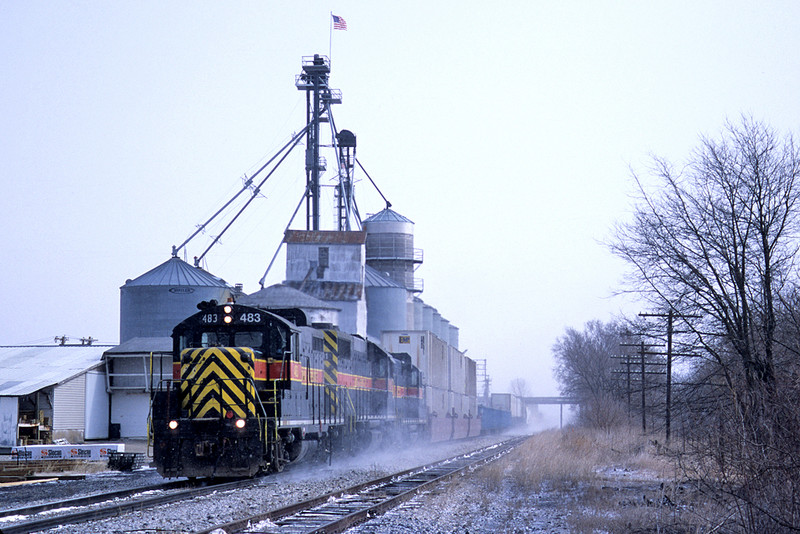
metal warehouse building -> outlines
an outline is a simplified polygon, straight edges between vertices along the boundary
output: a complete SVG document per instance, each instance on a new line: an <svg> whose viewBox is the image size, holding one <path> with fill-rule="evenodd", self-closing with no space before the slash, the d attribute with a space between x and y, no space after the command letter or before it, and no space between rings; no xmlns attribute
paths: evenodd
<svg viewBox="0 0 800 534"><path fill-rule="evenodd" d="M106 391L106 379L102 358L108 346L76 345L56 345L50 346L0 347L0 449L20 445L47 443L61 439L75 444L86 440L108 438L109 418L109 397Z"/></svg>

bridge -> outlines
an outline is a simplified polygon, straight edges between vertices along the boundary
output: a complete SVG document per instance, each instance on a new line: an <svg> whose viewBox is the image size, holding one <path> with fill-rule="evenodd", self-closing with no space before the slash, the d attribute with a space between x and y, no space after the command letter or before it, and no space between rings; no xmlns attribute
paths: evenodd
<svg viewBox="0 0 800 534"><path fill-rule="evenodd" d="M560 428L563 428L563 405L580 405L580 400L576 397L565 397L552 396L548 397L521 397L521 399L525 405L560 405Z"/></svg>

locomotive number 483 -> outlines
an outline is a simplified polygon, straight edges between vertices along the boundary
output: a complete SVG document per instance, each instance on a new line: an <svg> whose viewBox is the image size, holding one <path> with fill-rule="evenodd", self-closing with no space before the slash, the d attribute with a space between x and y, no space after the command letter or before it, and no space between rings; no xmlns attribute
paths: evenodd
<svg viewBox="0 0 800 534"><path fill-rule="evenodd" d="M240 322L245 323L258 323L262 322L261 314L252 312L242 313L239 319Z"/></svg>
<svg viewBox="0 0 800 534"><path fill-rule="evenodd" d="M208 314L204 314L201 318L201 322L207 324L214 324L218 322L218 314L210 313Z"/></svg>
<svg viewBox="0 0 800 534"><path fill-rule="evenodd" d="M238 322L247 324L248 323L262 323L262 314L255 312L244 312L238 318ZM220 315L216 313L208 313L201 316L201 322L205 324L218 324L220 317ZM229 324L230 318L228 318L224 321Z"/></svg>

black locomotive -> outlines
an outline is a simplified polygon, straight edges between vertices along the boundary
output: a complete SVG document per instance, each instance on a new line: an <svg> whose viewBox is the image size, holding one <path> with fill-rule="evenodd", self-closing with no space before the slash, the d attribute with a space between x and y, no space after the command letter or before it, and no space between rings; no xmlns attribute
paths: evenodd
<svg viewBox="0 0 800 534"><path fill-rule="evenodd" d="M308 326L301 310L270 310L234 304L219 305L214 301L200 305L201 311L180 323L173 331L173 379L162 381L152 394L151 427L155 464L163 477L248 477L260 472L277 471L305 454L311 445L323 445L323 450L356 448L368 445L379 436L412 435L425 432L426 414L418 371L407 354L390 354L375 343L330 327Z"/></svg>

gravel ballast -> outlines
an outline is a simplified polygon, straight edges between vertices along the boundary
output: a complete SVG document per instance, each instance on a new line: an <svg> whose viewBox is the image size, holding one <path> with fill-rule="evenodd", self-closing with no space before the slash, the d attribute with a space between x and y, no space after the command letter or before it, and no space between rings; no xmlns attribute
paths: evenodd
<svg viewBox="0 0 800 534"><path fill-rule="evenodd" d="M54 534L79 533L103 533L147 531L170 532L190 532L239 519L245 516L274 509L406 469L472 450L501 440L501 437L482 437L475 440L446 443L429 444L385 450L352 458L334 457L332 464L300 464L282 473L262 478L251 488L222 492L105 520L61 527L47 531ZM0 498L4 510L24 505L154 483L162 480L153 468L146 468L127 474L108 472L88 474L86 480L49 482L4 488L0 488Z"/></svg>

